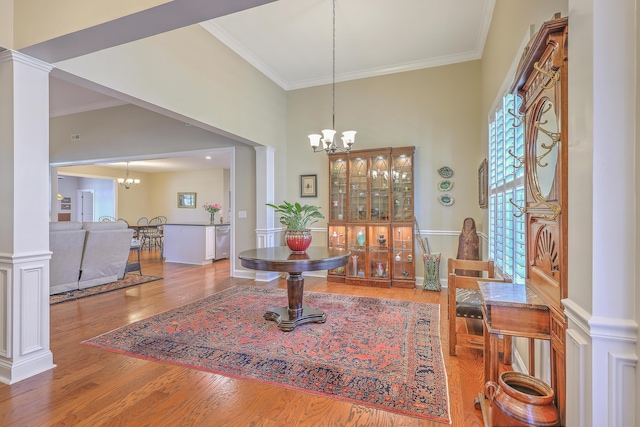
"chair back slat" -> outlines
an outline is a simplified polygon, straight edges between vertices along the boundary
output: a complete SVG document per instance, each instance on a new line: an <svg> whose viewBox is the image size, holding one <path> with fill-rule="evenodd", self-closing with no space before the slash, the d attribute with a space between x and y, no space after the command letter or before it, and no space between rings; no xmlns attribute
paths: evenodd
<svg viewBox="0 0 640 427"><path fill-rule="evenodd" d="M486 273L487 278L491 278L495 277L495 268L493 260L484 261L472 260L465 260L449 258L448 261L448 273L453 273L457 270L468 270L477 271L481 272ZM485 274L482 274L483 278Z"/></svg>

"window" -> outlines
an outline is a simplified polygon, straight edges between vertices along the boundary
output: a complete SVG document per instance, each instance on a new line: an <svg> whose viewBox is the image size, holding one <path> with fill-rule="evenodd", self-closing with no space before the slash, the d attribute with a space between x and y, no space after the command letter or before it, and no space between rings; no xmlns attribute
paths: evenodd
<svg viewBox="0 0 640 427"><path fill-rule="evenodd" d="M516 206L524 207L524 127L521 120L514 115L518 110L521 102L517 95L509 94L503 98L502 104L497 110L489 126L489 251L498 272L509 277L516 283L524 283L526 274L525 265L525 217Z"/></svg>

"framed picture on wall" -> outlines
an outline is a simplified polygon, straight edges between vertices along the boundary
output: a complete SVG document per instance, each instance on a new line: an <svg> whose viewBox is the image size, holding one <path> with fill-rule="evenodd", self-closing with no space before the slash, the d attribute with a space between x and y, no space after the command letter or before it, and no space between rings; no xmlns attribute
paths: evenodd
<svg viewBox="0 0 640 427"><path fill-rule="evenodd" d="M300 175L300 197L317 197L317 175Z"/></svg>
<svg viewBox="0 0 640 427"><path fill-rule="evenodd" d="M479 204L480 208L487 208L488 186L488 180L487 161L485 158L481 163L478 170L478 190Z"/></svg>
<svg viewBox="0 0 640 427"><path fill-rule="evenodd" d="M197 198L197 194L194 192L178 192L178 208L196 208Z"/></svg>

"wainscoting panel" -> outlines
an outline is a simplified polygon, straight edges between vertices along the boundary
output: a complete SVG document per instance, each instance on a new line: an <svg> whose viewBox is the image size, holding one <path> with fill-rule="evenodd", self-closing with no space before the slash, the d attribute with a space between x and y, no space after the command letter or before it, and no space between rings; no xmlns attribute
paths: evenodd
<svg viewBox="0 0 640 427"><path fill-rule="evenodd" d="M7 358L11 357L11 337L9 324L11 316L11 308L9 303L10 299L10 295L9 291L10 287L11 269L0 267L0 311L3 314L0 318L0 356Z"/></svg>
<svg viewBox="0 0 640 427"><path fill-rule="evenodd" d="M44 285L44 265L38 265L34 266L20 268L20 309L22 328L21 328L20 351L20 357L43 349L47 346L43 342L43 321L42 316L43 312L42 308ZM48 309L44 312L48 313Z"/></svg>
<svg viewBox="0 0 640 427"><path fill-rule="evenodd" d="M568 322L566 337L566 425L579 427L592 425L592 414L589 408L591 408L592 396L591 391L593 382L592 375L592 344L589 325L590 314L571 299L564 299L563 303Z"/></svg>
<svg viewBox="0 0 640 427"><path fill-rule="evenodd" d="M591 384L590 371L586 368L591 365L588 363L589 357L589 341L579 329L571 327L570 321L566 334L566 359L567 357L566 370L567 392L566 417L567 425L583 426L587 426L586 420L587 416L579 409L590 407L591 397L588 393Z"/></svg>
<svg viewBox="0 0 640 427"><path fill-rule="evenodd" d="M637 358L635 354L616 354L611 351L608 355L609 380L609 425L614 426L629 426L636 425L634 411L625 410L625 408L635 408L637 402L637 398L635 394L635 386Z"/></svg>

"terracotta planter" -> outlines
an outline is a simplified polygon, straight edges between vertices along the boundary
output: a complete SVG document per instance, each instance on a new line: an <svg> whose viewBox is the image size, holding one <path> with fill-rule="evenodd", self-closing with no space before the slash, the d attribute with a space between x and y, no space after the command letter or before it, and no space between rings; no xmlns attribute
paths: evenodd
<svg viewBox="0 0 640 427"><path fill-rule="evenodd" d="M293 230L287 229L285 232L285 241L290 250L294 253L305 253L308 247L310 246L312 239L311 231L309 229L303 230Z"/></svg>
<svg viewBox="0 0 640 427"><path fill-rule="evenodd" d="M555 395L553 389L547 384L535 377L517 372L509 371L501 374L497 383L490 381L485 384L485 395L490 399L490 415L493 426L556 426L559 422L559 413L554 403Z"/></svg>

